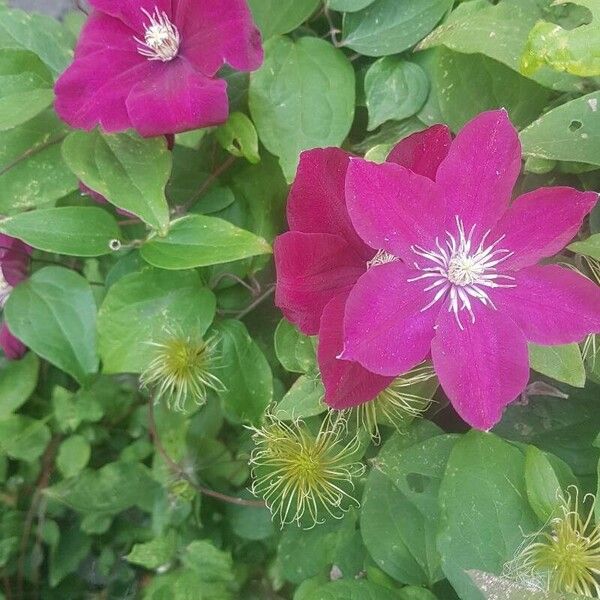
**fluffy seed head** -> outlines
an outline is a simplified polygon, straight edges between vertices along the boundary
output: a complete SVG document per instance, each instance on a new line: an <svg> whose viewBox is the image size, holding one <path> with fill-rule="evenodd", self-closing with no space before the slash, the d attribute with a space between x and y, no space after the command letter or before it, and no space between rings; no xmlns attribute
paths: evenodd
<svg viewBox="0 0 600 600"><path fill-rule="evenodd" d="M506 568L508 574L525 582L537 584L538 589L545 591L580 594L589 597L600 598L600 527L593 522L595 498L589 494L580 502L578 489L572 486L564 499L558 515L550 520L547 526L541 531L528 537L515 558Z"/></svg>
<svg viewBox="0 0 600 600"><path fill-rule="evenodd" d="M218 391L223 389L222 383L214 373L216 366L218 341L214 338L206 340L189 336L177 335L170 334L165 341L158 343L151 343L155 351L154 356L141 376L140 380L143 386L154 390L156 402L164 398L167 402L169 407L179 411L184 411L188 399L199 405L205 404L209 388Z"/></svg>
<svg viewBox="0 0 600 600"><path fill-rule="evenodd" d="M375 399L339 413L346 423L355 423L357 432L365 431L370 435L373 442L377 444L382 441L379 426L380 422L391 426L398 430L409 423L413 419L422 416L432 404L430 396L421 392L419 385L427 382L435 378L435 373L431 364L423 363L406 374L395 379L390 386L381 392Z"/></svg>
<svg viewBox="0 0 600 600"><path fill-rule="evenodd" d="M364 473L364 466L355 459L361 445L356 437L346 444L344 440L344 428L326 418L315 435L303 421L286 423L269 414L263 427L259 429L253 428L256 447L252 454L250 462L253 476L252 493L264 499L274 518L280 521L282 527L290 523L309 528L323 521L327 514L339 520L352 505L358 506L358 502L352 495L355 479Z"/></svg>

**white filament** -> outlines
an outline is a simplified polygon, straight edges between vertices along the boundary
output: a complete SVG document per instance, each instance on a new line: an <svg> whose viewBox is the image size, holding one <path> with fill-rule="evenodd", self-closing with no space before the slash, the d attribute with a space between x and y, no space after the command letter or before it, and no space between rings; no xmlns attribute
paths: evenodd
<svg viewBox="0 0 600 600"><path fill-rule="evenodd" d="M160 12L156 6L152 15L142 8L142 11L149 21L149 25L145 25L145 38L143 41L135 36L134 39L140 45L137 52L150 60L158 60L164 62L168 62L178 55L181 40L179 32L175 26L170 20L165 12Z"/></svg>
<svg viewBox="0 0 600 600"><path fill-rule="evenodd" d="M485 245L490 229L485 233L477 247L473 245L474 224L467 236L462 220L456 215L457 235L446 231L447 240L444 245L436 238L436 249L426 250L419 246L412 246L411 250L419 257L429 262L425 267L415 261L414 265L422 274L407 281L411 282L422 280L432 280L423 291L434 293L431 301L422 308L421 312L448 298L448 311L453 312L459 327L463 329L459 313L465 309L470 315L472 323L476 322L471 300L478 300L485 306L496 309L486 290L490 288L504 288L515 287L515 283L503 283L499 280L514 281L513 277L497 273L496 267L514 253L497 247L506 236L503 235L490 245Z"/></svg>

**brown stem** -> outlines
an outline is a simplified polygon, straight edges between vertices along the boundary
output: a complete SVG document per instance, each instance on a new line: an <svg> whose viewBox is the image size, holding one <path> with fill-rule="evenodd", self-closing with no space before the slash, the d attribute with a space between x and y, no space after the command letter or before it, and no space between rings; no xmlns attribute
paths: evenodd
<svg viewBox="0 0 600 600"><path fill-rule="evenodd" d="M46 448L42 457L41 462L42 467L40 475L36 484L29 509L25 519L23 534L21 540L17 572L17 589L18 597L23 598L24 582L25 558L31 532L34 517L38 509L43 490L47 487L54 468L54 461L57 450L62 438L56 435L50 442Z"/></svg>
<svg viewBox="0 0 600 600"><path fill-rule="evenodd" d="M215 498L224 502L241 506L263 507L265 502L259 501L249 500L224 494L198 484L183 470L181 466L170 457L163 446L157 431L154 410L154 399L150 396L148 407L148 423L150 436L156 449L172 472L186 481L201 494Z"/></svg>
<svg viewBox="0 0 600 600"><path fill-rule="evenodd" d="M256 296L257 290L235 274L226 272L220 274L213 279L210 284L211 289L215 289L218 285L223 279L230 279L246 288L252 295L252 296Z"/></svg>
<svg viewBox="0 0 600 600"><path fill-rule="evenodd" d="M337 35L340 31L335 25L331 16L329 9L325 5L323 13L328 23L330 28L329 35L335 48L340 48L343 44L338 41Z"/></svg>
<svg viewBox="0 0 600 600"><path fill-rule="evenodd" d="M219 166L213 172L204 182L193 196L186 202L175 209L175 214L180 215L185 214L190 207L194 205L197 200L216 182L218 178L232 166L237 159L235 156L230 156Z"/></svg>
<svg viewBox="0 0 600 600"><path fill-rule="evenodd" d="M59 136L50 140L45 143L38 146L31 148L24 152L10 163L4 167L0 171L0 177L13 168L18 164L27 158L34 155L55 144L61 142L65 139L67 134L63 134Z"/></svg>
<svg viewBox="0 0 600 600"><path fill-rule="evenodd" d="M275 289L275 285L271 285L268 289L246 308L236 314L236 319L241 319L251 312L274 293Z"/></svg>

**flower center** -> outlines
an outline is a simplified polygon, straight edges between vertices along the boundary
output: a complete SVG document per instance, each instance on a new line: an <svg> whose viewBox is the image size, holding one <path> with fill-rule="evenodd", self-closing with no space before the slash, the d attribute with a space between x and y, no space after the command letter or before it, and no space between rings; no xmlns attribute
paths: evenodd
<svg viewBox="0 0 600 600"><path fill-rule="evenodd" d="M434 295L431 301L420 310L424 311L449 297L448 310L454 313L459 327L463 329L459 313L465 309L470 315L471 321L476 322L471 303L476 300L489 307L496 309L487 291L489 288L514 287L514 283L505 283L501 281L514 281L513 277L497 273L497 266L514 254L509 250L496 248L506 236L502 236L493 243L486 245L490 230L484 234L478 246L473 243L473 236L476 228L475 224L467 234L460 218L456 216L457 233L446 232L447 239L444 245L436 237L436 248L429 250L415 245L411 249L416 255L428 262L424 265L422 260L414 263L415 268L423 274L408 280L411 282L421 280L432 280L424 291L432 291Z"/></svg>
<svg viewBox="0 0 600 600"><path fill-rule="evenodd" d="M156 6L154 12L151 14L144 9L142 11L149 21L149 25L145 25L145 35L143 41L135 36L134 40L140 45L137 52L150 60L159 60L163 62L168 62L175 58L179 51L181 38L178 30L170 20L165 12L160 12Z"/></svg>

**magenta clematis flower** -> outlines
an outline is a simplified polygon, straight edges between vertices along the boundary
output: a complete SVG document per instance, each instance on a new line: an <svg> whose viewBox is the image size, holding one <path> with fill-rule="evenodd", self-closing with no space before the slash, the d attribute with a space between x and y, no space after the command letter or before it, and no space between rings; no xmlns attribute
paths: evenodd
<svg viewBox="0 0 600 600"><path fill-rule="evenodd" d="M274 249L277 272L276 304L280 307L287 319L293 322L305 333L311 335L319 333L318 360L325 388L325 401L334 408L344 408L370 401L393 381L394 377L371 373L356 362L337 360L343 346L343 323L346 300L350 291L356 282L369 268L386 261L387 256L364 243L356 233L348 215L345 196L345 179L351 155L338 148L308 150L302 154L296 178L289 195L287 213L290 231L277 238ZM393 149L388 160L412 169L425 177L434 178L439 164L446 155L451 139L448 129L443 126L434 126L423 132L412 135L401 142Z"/></svg>
<svg viewBox="0 0 600 600"><path fill-rule="evenodd" d="M214 76L225 62L238 71L256 70L262 62L263 56L260 35L253 22L246 0L90 0L94 9L82 32L76 49L74 62L59 79L56 85L56 109L60 117L74 127L90 130L99 124L106 132L118 132L133 128L145 137L169 134L218 124L228 120L227 84Z"/></svg>
<svg viewBox="0 0 600 600"><path fill-rule="evenodd" d="M352 288L345 309L343 358L358 362L371 371L386 377L405 373L431 354L440 383L460 416L473 427L487 430L500 420L504 407L515 399L527 385L529 374L527 341L548 345L580 342L587 334L600 332L600 288L584 277L557 265L537 266L537 262L558 252L574 237L599 195L566 187L544 188L520 196L509 206L511 193L521 167L521 152L518 136L505 111L481 113L460 131L436 173L435 182L396 164L377 165L361 159L351 159L346 180L346 199L350 218L361 239L374 250L385 253L389 262L369 268Z"/></svg>
<svg viewBox="0 0 600 600"><path fill-rule="evenodd" d="M26 278L29 270L31 247L21 241L0 233L0 309L4 306L13 288ZM22 357L26 351L24 344L11 333L6 323L2 323L0 327L0 346L3 350L6 357L11 360L16 360Z"/></svg>

